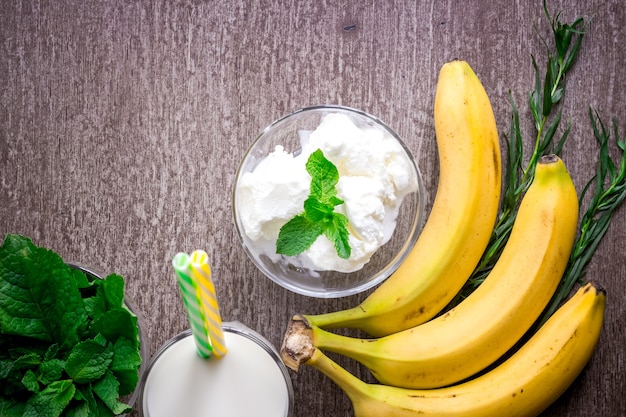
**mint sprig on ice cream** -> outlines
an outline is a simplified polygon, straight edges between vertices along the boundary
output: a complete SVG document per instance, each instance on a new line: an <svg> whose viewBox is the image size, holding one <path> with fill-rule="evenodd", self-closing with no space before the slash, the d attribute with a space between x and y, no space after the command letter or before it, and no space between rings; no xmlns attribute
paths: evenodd
<svg viewBox="0 0 626 417"><path fill-rule="evenodd" d="M349 259L351 252L348 239L349 235L347 228L348 220L346 216L335 211L335 207L344 203L337 195L336 185L339 179L339 174L335 165L325 157L322 151L318 149L309 156L305 167L311 177L310 194L304 202L304 211L294 217L281 227L276 244L276 253L288 256L295 256L307 250L320 236L324 235L333 243L339 257L343 259Z"/></svg>

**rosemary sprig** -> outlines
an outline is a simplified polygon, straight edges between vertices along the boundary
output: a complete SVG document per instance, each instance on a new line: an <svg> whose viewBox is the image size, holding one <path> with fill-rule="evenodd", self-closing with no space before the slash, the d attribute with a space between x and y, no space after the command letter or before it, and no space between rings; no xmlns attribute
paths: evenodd
<svg viewBox="0 0 626 417"><path fill-rule="evenodd" d="M571 69L578 56L584 35L585 22L584 18L578 18L571 24L560 23L560 13L551 16L544 0L543 5L545 15L550 24L553 40L553 46L543 39L547 52L547 60L544 73L542 73L533 55L532 60L535 76L535 85L529 96L528 101L534 124L535 133L534 148L526 164L524 165L523 133L521 129L519 111L511 93L509 97L512 113L509 136L505 136L507 151L505 158L506 169L503 182L503 199L492 235L483 256L475 270L459 293L443 311L446 311L459 303L478 287L493 268L510 236L522 196L533 181L537 162L541 156L552 153L559 155L568 137L571 125L568 123L556 141L562 117L561 110L556 111L565 94L565 80L567 72Z"/></svg>
<svg viewBox="0 0 626 417"><path fill-rule="evenodd" d="M617 121L613 117L613 131L615 142L622 154L618 164L611 158L609 150L610 132L603 123L597 111L590 108L589 115L595 137L599 144L599 154L595 176L586 184L579 198L581 207L587 192L593 187L593 193L581 221L578 235L568 262L566 270L553 297L536 324L538 329L554 312L562 301L567 297L575 285L583 280L586 273L586 268L599 244L607 231L615 211L622 203L626 197L626 136L620 138Z"/></svg>
<svg viewBox="0 0 626 417"><path fill-rule="evenodd" d="M570 25L559 22L560 13L551 18L544 0L544 12L550 24L554 41L552 50L544 40L548 53L545 73L541 73L534 56L532 62L535 74L535 85L529 96L529 106L534 122L535 144L528 161L524 166L524 150L519 111L510 92L509 99L512 110L511 125L509 135L505 140L507 146L505 175L503 183L503 199L492 236L485 252L478 266L459 294L444 311L451 308L460 302L482 283L495 264L505 246L513 226L522 196L533 181L536 164L540 157L549 153L560 154L570 131L569 122L556 142L556 133L560 126L562 115L561 110L555 111L565 94L565 76L576 60L582 43L586 22L580 17ZM579 197L581 210L587 193L593 190L590 200L581 219L578 233L564 274L555 293L540 317L527 335L532 335L548 319L571 292L575 285L582 282L586 274L586 268L608 229L614 213L626 199L626 136L620 137L616 118L612 119L615 144L621 153L618 162L610 156L611 131L606 128L597 111L590 107L589 116L595 138L599 145L598 160L595 174L584 187Z"/></svg>

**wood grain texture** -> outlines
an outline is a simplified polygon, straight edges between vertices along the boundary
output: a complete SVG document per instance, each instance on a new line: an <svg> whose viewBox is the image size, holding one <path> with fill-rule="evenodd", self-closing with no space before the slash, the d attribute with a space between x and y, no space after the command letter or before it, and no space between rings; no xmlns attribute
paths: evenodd
<svg viewBox="0 0 626 417"><path fill-rule="evenodd" d="M241 321L279 346L288 317L295 312L315 313L354 306L364 295L332 300L313 299L290 293L263 277L246 257L237 240L231 213L231 185L237 164L256 135L274 119L300 107L328 103L356 107L376 115L397 131L417 158L426 181L430 208L438 176L432 116L433 97L440 65L457 57L470 62L490 95L502 136L509 130L509 90L521 108L524 131L531 132L526 98L533 84L531 54L543 62L545 52L540 37L550 35L540 1L325 1L216 0L212 1L135 1L5 0L0 2L0 234L20 233L72 260L127 277L129 294L144 317L151 352L188 326L169 262L177 251L204 248L210 255L224 319ZM563 19L570 22L577 16L592 17L579 61L570 75L563 113L572 125L572 134L563 156L579 189L594 174L596 147L587 115L589 105L597 108L606 122L615 115L626 130L626 57L625 6L623 0L548 1L551 11L563 10ZM543 414L547 417L626 416L626 330L626 254L626 209L622 206L591 264L588 276L608 288L608 306L602 339L589 365L567 393ZM297 402L295 417L352 415L350 403L338 388L313 369L304 368L299 375L292 374ZM353 363L344 364L365 379L367 374Z"/></svg>

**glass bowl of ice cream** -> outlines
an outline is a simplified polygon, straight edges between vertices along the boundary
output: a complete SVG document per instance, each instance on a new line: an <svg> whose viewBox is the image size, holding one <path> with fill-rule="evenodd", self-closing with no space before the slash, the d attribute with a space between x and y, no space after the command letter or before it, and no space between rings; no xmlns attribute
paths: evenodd
<svg viewBox="0 0 626 417"><path fill-rule="evenodd" d="M233 212L235 225L245 251L260 271L279 285L298 294L321 298L334 298L357 294L382 282L394 272L414 245L421 229L424 212L424 191L420 171L410 151L397 134L379 119L362 111L345 107L328 105L303 108L278 119L262 131L247 151L236 173L233 188Z"/></svg>

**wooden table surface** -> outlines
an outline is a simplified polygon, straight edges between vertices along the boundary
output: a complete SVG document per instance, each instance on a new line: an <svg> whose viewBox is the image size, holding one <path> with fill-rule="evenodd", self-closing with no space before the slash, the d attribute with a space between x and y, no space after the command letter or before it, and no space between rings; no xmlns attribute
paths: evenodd
<svg viewBox="0 0 626 417"><path fill-rule="evenodd" d="M245 256L236 235L231 212L231 186L237 164L256 135L273 120L300 107L319 104L339 104L358 108L378 116L400 134L417 159L425 179L430 210L438 176L432 109L438 71L444 62L457 58L469 61L490 95L503 141L510 124L509 90L520 107L523 130L531 132L527 95L534 83L531 55L545 63L545 51L541 38L551 35L540 1L327 1L215 0L137 1L2 0L0 10L0 234L20 233L74 261L79 261L105 273L116 272L127 278L127 290L145 320L149 353L188 326L170 263L175 252L205 249L210 255L224 320L239 320L279 346L288 317L294 312L317 313L356 305L366 294L331 300L309 298L292 293L266 279ZM563 156L579 190L594 173L597 150L587 112L593 105L607 123L614 115L626 130L626 53L626 9L623 0L547 1L551 12L563 11L562 22L570 23L578 16L591 18L578 62L569 76L562 114L573 126ZM588 275L608 288L608 307L601 341L589 365L567 393L542 415L551 417L626 416L626 317L625 207L621 207L589 267ZM296 400L295 417L353 415L347 396L318 372L307 367L292 376ZM528 149L532 144L532 133L524 136Z"/></svg>

